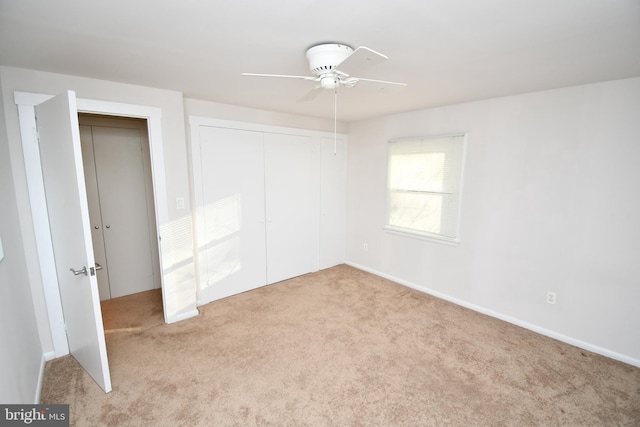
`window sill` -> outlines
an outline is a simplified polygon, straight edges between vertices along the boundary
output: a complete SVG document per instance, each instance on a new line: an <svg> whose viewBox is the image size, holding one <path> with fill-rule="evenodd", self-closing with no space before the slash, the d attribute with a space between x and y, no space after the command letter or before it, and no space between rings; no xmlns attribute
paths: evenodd
<svg viewBox="0 0 640 427"><path fill-rule="evenodd" d="M459 239L453 239L442 237L436 236L431 234L416 232L418 231L411 231L407 229L399 228L387 225L382 228L388 233L406 237L418 239L440 244L456 247L459 245L460 241Z"/></svg>

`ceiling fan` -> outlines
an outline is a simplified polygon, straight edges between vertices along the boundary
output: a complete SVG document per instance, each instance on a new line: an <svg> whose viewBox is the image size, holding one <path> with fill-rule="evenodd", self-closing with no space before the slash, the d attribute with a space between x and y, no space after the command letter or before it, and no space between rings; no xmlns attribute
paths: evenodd
<svg viewBox="0 0 640 427"><path fill-rule="evenodd" d="M313 99L320 93L326 90L333 90L334 94L334 155L337 151L337 102L338 88L342 86L351 88L362 82L373 85L380 90L386 87L404 87L406 83L379 80L357 77L353 75L366 68L386 61L388 57L365 46L361 46L355 49L347 45L338 43L323 43L312 46L306 50L306 57L313 76L306 76L271 74L241 73L245 76L270 77L309 80L317 83L315 87L299 100L306 101Z"/></svg>
<svg viewBox="0 0 640 427"><path fill-rule="evenodd" d="M333 43L325 43L315 45L307 49L306 54L310 69L314 76L306 76L271 74L243 73L244 76L270 77L300 79L319 83L301 100L308 100L312 99L324 90L336 90L341 86L350 88L361 82L375 83L377 87L383 88L387 86L396 87L407 86L403 83L357 77L352 75L367 67L386 61L388 57L365 46L361 46L355 49L345 44Z"/></svg>

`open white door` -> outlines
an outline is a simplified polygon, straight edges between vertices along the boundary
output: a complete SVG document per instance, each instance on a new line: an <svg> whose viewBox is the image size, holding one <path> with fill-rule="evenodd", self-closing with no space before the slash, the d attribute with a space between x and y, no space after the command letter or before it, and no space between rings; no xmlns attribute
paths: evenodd
<svg viewBox="0 0 640 427"><path fill-rule="evenodd" d="M75 358L105 392L111 392L111 385L95 267L83 168L75 92L69 91L35 107L36 113L43 178L56 268L70 351Z"/></svg>

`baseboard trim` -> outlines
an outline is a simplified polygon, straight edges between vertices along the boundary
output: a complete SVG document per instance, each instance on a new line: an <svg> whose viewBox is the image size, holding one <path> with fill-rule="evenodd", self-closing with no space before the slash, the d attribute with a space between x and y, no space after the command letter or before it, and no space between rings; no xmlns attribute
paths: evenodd
<svg viewBox="0 0 640 427"><path fill-rule="evenodd" d="M46 366L46 362L55 358L55 353L52 351L48 352L42 353L38 377L34 399L34 404L39 404L40 400L43 383L45 368Z"/></svg>
<svg viewBox="0 0 640 427"><path fill-rule="evenodd" d="M168 324L174 323L194 317L198 316L199 312L197 308L194 309L177 315L176 315L166 320Z"/></svg>
<svg viewBox="0 0 640 427"><path fill-rule="evenodd" d="M489 309L450 296L413 283L402 279L350 261L345 261L345 264L392 281L416 290L483 314L496 318L537 333L566 343L586 350L615 360L623 362L636 367L640 367L640 359L636 359L587 342L582 341L553 331Z"/></svg>

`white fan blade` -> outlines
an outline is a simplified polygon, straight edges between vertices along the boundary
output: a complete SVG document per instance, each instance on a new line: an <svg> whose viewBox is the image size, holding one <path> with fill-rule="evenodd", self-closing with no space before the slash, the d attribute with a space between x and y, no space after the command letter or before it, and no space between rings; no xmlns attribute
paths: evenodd
<svg viewBox="0 0 640 427"><path fill-rule="evenodd" d="M367 47L361 46L354 50L354 52L335 67L350 75L358 72L363 69L380 63L386 61L388 57Z"/></svg>
<svg viewBox="0 0 640 427"><path fill-rule="evenodd" d="M283 75L269 74L247 73L242 73L243 76L269 77L286 78L290 78L306 80L315 81L319 78L315 77L307 76Z"/></svg>
<svg viewBox="0 0 640 427"><path fill-rule="evenodd" d="M321 86L319 85L318 85L298 100L298 102L306 102L314 100L323 90Z"/></svg>
<svg viewBox="0 0 640 427"><path fill-rule="evenodd" d="M355 77L351 77L348 79L352 79L356 80L356 83L363 81L366 82L376 83L385 85L406 86L408 85L405 83L396 82L380 80Z"/></svg>
<svg viewBox="0 0 640 427"><path fill-rule="evenodd" d="M346 85L350 90L361 92L378 92L395 93L404 89L407 85L403 83L387 81L371 79L357 78L348 78L356 81L354 84L351 80L350 84Z"/></svg>

